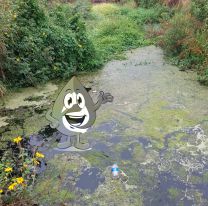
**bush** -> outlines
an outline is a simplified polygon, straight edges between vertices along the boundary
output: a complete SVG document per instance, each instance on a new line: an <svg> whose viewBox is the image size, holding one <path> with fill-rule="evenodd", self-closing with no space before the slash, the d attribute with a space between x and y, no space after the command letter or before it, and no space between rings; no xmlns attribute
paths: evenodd
<svg viewBox="0 0 208 206"><path fill-rule="evenodd" d="M194 18L189 14L179 13L177 13L170 21L165 23L163 28L165 32L163 37L162 35L161 45L162 43L162 45L168 53L169 54L175 56L181 53L183 49L183 44L185 39L186 40L189 36L193 36L195 29L196 22Z"/></svg>
<svg viewBox="0 0 208 206"><path fill-rule="evenodd" d="M19 3L17 8L13 12L14 17L11 26L11 32L5 36L5 43L7 50L7 56L4 68L6 79L6 83L11 86L27 86L34 85L40 82L45 82L50 79L70 77L71 73L87 70L92 70L99 66L100 64L96 57L96 52L92 43L88 38L84 24L79 14L75 14L69 5L61 5L54 8L47 13L45 9L37 0L24 0Z"/></svg>
<svg viewBox="0 0 208 206"><path fill-rule="evenodd" d="M75 13L79 13L84 19L88 19L91 18L91 14L92 4L90 0L79 0L73 5L73 9Z"/></svg>
<svg viewBox="0 0 208 206"><path fill-rule="evenodd" d="M205 21L199 21L200 18L197 19L194 15L187 10L185 12L183 9L176 12L175 16L167 22L163 24L163 34L160 40L160 44L165 50L168 55L173 59L174 63L181 67L183 69L195 69L199 75L199 81L204 84L208 84L208 64L207 60L208 54L208 45L207 41L208 37L208 28Z"/></svg>

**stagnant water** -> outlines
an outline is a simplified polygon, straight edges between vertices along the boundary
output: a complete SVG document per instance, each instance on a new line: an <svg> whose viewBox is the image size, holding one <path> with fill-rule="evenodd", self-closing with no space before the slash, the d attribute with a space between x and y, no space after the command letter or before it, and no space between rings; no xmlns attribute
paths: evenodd
<svg viewBox="0 0 208 206"><path fill-rule="evenodd" d="M46 157L42 165L33 193L39 203L44 206L53 205L116 205L126 206L133 205L158 206L191 205L208 206L208 106L207 102L208 88L198 84L195 74L191 72L182 72L176 67L165 62L162 50L154 45L127 52L127 60L109 62L101 71L88 75L83 75L79 77L82 83L87 87L92 87L92 94L94 101L100 90L111 93L114 97L114 103L104 105L98 110L96 124L81 138L88 138L93 150L82 152L64 152L56 150L56 144L63 135L50 128L45 118L45 114L60 89L65 83L57 85L53 83L35 88L24 89L17 93L12 93L1 102L1 109L0 128L3 139L23 134L30 138L30 143L39 147ZM129 178L125 184L119 180L111 180L110 166L116 162Z"/></svg>

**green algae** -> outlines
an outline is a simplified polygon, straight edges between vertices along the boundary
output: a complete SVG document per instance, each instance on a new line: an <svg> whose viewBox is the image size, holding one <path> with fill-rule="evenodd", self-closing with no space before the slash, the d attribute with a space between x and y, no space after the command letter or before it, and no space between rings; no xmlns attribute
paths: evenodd
<svg viewBox="0 0 208 206"><path fill-rule="evenodd" d="M60 204L66 202L70 202L70 201L75 199L76 195L71 189L64 187L64 183L68 182L68 183L72 185L76 183L74 182L76 181L68 179L68 176L69 172L74 172L77 178L81 173L81 170L85 167L89 167L90 165L85 159L78 155L68 153L66 154L59 154L55 155L53 159L50 159L47 163L49 164L48 165L44 174L40 175L37 180L35 186L33 190L33 197L37 197L38 195L38 200L40 204L44 204L54 206L52 205Z"/></svg>
<svg viewBox="0 0 208 206"><path fill-rule="evenodd" d="M208 171L203 173L202 182L204 183L208 183Z"/></svg>
<svg viewBox="0 0 208 206"><path fill-rule="evenodd" d="M174 137L169 138L168 141L168 147L171 148L176 148L183 147L187 145L187 142L180 140L185 136L184 133L180 132L182 133L178 133L174 135L172 136Z"/></svg>
<svg viewBox="0 0 208 206"><path fill-rule="evenodd" d="M46 180L40 181L39 180L38 187L36 187L34 191L33 189L33 194L34 196L38 196L38 202L44 205L49 205L51 206L65 202L70 202L70 201L75 199L75 195L73 191L69 191L68 189L63 189L61 185L61 183L58 179L58 178L49 179L47 178Z"/></svg>
<svg viewBox="0 0 208 206"><path fill-rule="evenodd" d="M48 122L43 114L42 116L39 115L32 115L31 117L27 118L27 119L24 124L24 131L26 136L30 136L28 135L36 133L39 131L47 125L48 125Z"/></svg>
<svg viewBox="0 0 208 206"><path fill-rule="evenodd" d="M142 192L140 189L136 189L135 187L131 187L130 185L126 185L119 180L113 180L110 175L110 171L109 173L110 168L108 167L107 167L103 174L104 174L105 178L105 182L101 185L98 188L92 196L88 197L87 203L89 203L86 205L92 205L92 203L103 206L106 205L117 205L125 206L128 205L137 206L141 206L143 205L141 196Z"/></svg>
<svg viewBox="0 0 208 206"><path fill-rule="evenodd" d="M147 105L146 106L143 110L138 113L138 116L143 119L144 123L144 131L143 131L145 135L150 136L159 140L165 136L167 134L185 127L192 125L194 125L195 121L190 118L189 115L189 111L180 109L165 109L163 108L169 105L167 101L161 100L159 101L153 101Z"/></svg>
<svg viewBox="0 0 208 206"><path fill-rule="evenodd" d="M202 182L202 178L198 176L194 175L191 175L189 179L189 183L190 182L193 184L198 184Z"/></svg>
<svg viewBox="0 0 208 206"><path fill-rule="evenodd" d="M174 200L178 198L178 196L182 195L181 194L181 191L179 189L175 188L169 188L168 191L170 198Z"/></svg>
<svg viewBox="0 0 208 206"><path fill-rule="evenodd" d="M139 161L143 161L145 158L145 152L143 148L140 144L135 144L134 147L133 152L133 156L134 160Z"/></svg>
<svg viewBox="0 0 208 206"><path fill-rule="evenodd" d="M91 165L95 167L103 168L107 165L105 164L112 164L113 162L112 158L109 156L108 156L102 152L94 151L90 151L86 152L86 153L82 155Z"/></svg>

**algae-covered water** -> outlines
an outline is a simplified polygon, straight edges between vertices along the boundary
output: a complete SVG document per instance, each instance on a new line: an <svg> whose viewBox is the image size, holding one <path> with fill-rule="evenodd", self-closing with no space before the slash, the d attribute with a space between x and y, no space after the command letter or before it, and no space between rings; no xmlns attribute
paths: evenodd
<svg viewBox="0 0 208 206"><path fill-rule="evenodd" d="M150 46L126 52L126 60L110 61L101 71L88 75L78 77L86 87L92 87L91 95L95 101L100 90L110 92L114 97L114 102L103 105L98 111L96 121L92 128L81 137L89 139L92 150L83 152L60 152L55 149L57 141L63 136L59 132L49 127L45 117L46 112L53 102L58 92L64 84L57 84L51 83L42 87L25 89L7 96L2 102L0 111L1 115L0 122L2 138L6 139L23 134L30 138L31 145L36 145L46 156L45 161L47 165L43 164L33 192L34 198L43 206L57 205L130 206L155 206L196 205L204 206L208 205L208 106L207 102L208 88L198 84L195 74L191 72L182 72L176 67L165 62L162 50L154 46ZM110 166L116 162L129 178L126 183L119 180L112 180L110 173Z"/></svg>

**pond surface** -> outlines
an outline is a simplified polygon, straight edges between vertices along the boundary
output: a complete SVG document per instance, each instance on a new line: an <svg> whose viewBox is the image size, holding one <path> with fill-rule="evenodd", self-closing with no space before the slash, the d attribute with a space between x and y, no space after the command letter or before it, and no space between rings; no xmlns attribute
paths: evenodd
<svg viewBox="0 0 208 206"><path fill-rule="evenodd" d="M97 119L92 128L86 133L81 136L88 139L92 147L91 151L79 152L63 152L56 150L56 144L64 136L48 126L45 116L46 111L51 107L53 101L64 83L58 85L51 83L43 87L24 89L17 93L12 93L2 101L0 111L1 115L0 122L2 139L6 139L23 134L31 139L31 144L37 146L45 154L47 165L43 162L34 192L34 196L38 196L39 203L44 206L65 205L95 205L118 206L137 205L152 206L193 205L208 206L208 106L207 102L208 94L208 88L203 86L199 85L193 72L182 72L176 67L165 62L162 50L153 45L127 52L127 59L121 61L117 60L109 62L103 69L95 73L78 77L86 87L92 87L91 95L95 101L100 90L111 93L114 97L114 103L103 105L97 113ZM111 178L110 167L115 161L129 179L126 183Z"/></svg>

